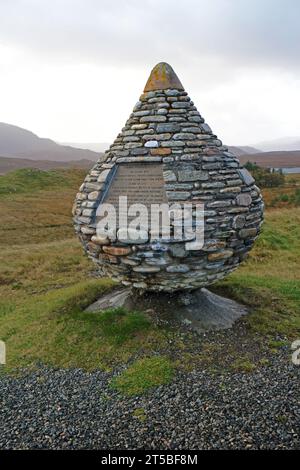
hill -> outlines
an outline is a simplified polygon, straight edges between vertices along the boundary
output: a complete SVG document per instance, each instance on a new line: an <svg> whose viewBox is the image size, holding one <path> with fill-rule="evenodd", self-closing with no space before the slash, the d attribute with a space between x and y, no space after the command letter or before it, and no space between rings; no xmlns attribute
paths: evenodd
<svg viewBox="0 0 300 470"><path fill-rule="evenodd" d="M66 145L82 149L88 149L97 152L103 152L110 147L110 143L99 142L99 143L96 142L92 143L88 142L84 143L78 142L74 143L74 142L70 143L70 142L66 143L66 142L61 145ZM249 146L228 146L229 150L236 154L237 156L247 154L258 153L261 151L257 148L256 148Z"/></svg>
<svg viewBox="0 0 300 470"><path fill-rule="evenodd" d="M258 149L250 146L228 146L228 149L236 155L238 156L248 154L255 154L261 152Z"/></svg>
<svg viewBox="0 0 300 470"><path fill-rule="evenodd" d="M87 149L91 150L95 152L102 153L109 148L110 144L111 143L103 142L62 142L61 145L69 146L74 147L80 149Z"/></svg>
<svg viewBox="0 0 300 470"><path fill-rule="evenodd" d="M79 149L68 146L60 145L50 139L37 137L39 136L23 128L5 123L0 123L0 155L4 157L29 159L34 160L53 160L59 162L86 160L96 161L99 157L99 153L94 152L86 149Z"/></svg>
<svg viewBox="0 0 300 470"><path fill-rule="evenodd" d="M93 165L95 161L87 160L81 160L64 162L49 160L36 160L21 158L4 157L0 157L0 175L3 175L11 171L24 168L32 168L42 170L46 170L57 169L61 168L64 169L71 168L75 168L90 169Z"/></svg>
<svg viewBox="0 0 300 470"><path fill-rule="evenodd" d="M266 141L261 142L255 145L255 147L262 151L266 152L273 151L291 151L300 150L300 136L295 136L297 137L284 137Z"/></svg>
<svg viewBox="0 0 300 470"><path fill-rule="evenodd" d="M102 153L94 150L106 149L110 144L100 143L82 143L74 144L81 148L76 148L69 145L61 145L50 139L46 138L41 138L30 131L16 126L5 123L0 123L0 174L4 174L12 170L22 168L36 168L42 170L48 170L58 168L68 168L73 167L86 169L91 167L94 161L98 160ZM263 167L300 167L300 138L285 138L263 143L260 145L259 149L270 146L278 147L273 151L260 151L257 147L247 146L229 146L228 148L239 157L242 163L249 161L254 162ZM280 150L285 146L297 147L295 150Z"/></svg>
<svg viewBox="0 0 300 470"><path fill-rule="evenodd" d="M290 167L300 167L300 150L295 151L282 151L262 152L254 154L250 154L240 155L239 158L240 162L244 164L248 161L255 163L260 166L265 167L285 168Z"/></svg>

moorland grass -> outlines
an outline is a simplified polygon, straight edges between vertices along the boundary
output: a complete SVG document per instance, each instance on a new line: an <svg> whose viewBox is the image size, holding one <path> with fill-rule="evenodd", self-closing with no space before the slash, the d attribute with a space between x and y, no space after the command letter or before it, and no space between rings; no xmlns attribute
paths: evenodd
<svg viewBox="0 0 300 470"><path fill-rule="evenodd" d="M148 318L141 312L130 312L120 308L106 311L102 313L87 313L82 310L98 298L100 294L112 288L113 284L109 279L92 280L78 282L71 286L28 297L24 300L17 298L15 303L2 301L0 308L0 323L1 339L6 342L7 350L7 371L12 371L17 368L28 367L34 367L38 363L63 367L79 367L89 370L98 368L108 370L114 364L126 362L133 353L137 352L143 343L149 344L144 350L151 350L151 344L155 349L160 335L150 323Z"/></svg>
<svg viewBox="0 0 300 470"><path fill-rule="evenodd" d="M18 169L10 172L0 177L0 195L4 196L7 195L11 197L12 195L22 193L24 194L46 189L52 191L57 188L68 187L74 188L74 186L78 181L78 177L81 179L85 171L78 169L74 169L71 171L62 169L45 171L33 168L25 168L23 169Z"/></svg>
<svg viewBox="0 0 300 470"><path fill-rule="evenodd" d="M244 319L253 331L267 335L281 334L293 338L300 336L300 268L299 264L300 254L300 208L293 208L293 210L285 209L275 209L266 213L266 220L261 234L247 261L241 265L239 269L215 287L228 292L230 296L252 307L252 313Z"/></svg>

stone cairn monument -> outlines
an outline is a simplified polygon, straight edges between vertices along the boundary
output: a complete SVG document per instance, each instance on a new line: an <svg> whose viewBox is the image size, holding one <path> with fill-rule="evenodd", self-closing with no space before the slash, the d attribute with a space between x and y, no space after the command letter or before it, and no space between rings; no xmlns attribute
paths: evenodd
<svg viewBox="0 0 300 470"><path fill-rule="evenodd" d="M191 100L171 66L160 62L152 71L144 90L122 130L105 154L104 160L100 159L89 172L79 190L73 209L75 229L89 257L95 262L100 273L120 281L124 286L143 291L165 292L190 291L204 287L224 277L238 267L239 263L244 260L259 233L263 218L263 204L260 192L249 172L241 166L237 157L226 148L206 123ZM127 196L128 205L142 203L149 209L151 204L198 203L203 205L203 246L193 246L193 234L175 240L172 229L169 238L162 240L153 238L149 229L140 227L138 240L133 228L125 231L121 226L103 233L97 231L99 208L105 203L116 205L119 196ZM172 223L174 229L177 217L173 215ZM195 213L193 209L192 218L194 225Z"/></svg>

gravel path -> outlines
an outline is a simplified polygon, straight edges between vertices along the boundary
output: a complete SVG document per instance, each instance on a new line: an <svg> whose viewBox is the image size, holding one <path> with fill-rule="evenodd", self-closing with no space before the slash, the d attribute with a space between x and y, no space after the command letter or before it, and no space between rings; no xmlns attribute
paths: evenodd
<svg viewBox="0 0 300 470"><path fill-rule="evenodd" d="M251 374L235 374L213 375L206 371L197 371L190 374L181 374L169 385L160 387L143 397L125 398L110 390L108 385L111 375L103 372L87 373L80 370L56 370L43 368L22 378L0 377L0 448L5 449L47 448L58 449L96 448L103 449L205 449L249 448L290 449L300 448L300 406L299 401L300 367L293 366L286 352L274 359L271 365L260 369ZM134 409L144 409L144 414L139 417L134 416Z"/></svg>

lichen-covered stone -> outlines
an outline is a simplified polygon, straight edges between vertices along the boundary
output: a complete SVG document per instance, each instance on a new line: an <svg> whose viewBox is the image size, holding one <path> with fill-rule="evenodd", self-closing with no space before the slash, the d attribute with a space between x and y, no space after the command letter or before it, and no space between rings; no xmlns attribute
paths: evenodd
<svg viewBox="0 0 300 470"><path fill-rule="evenodd" d="M169 148L154 148L156 149L151 149L151 155L163 155L161 156L170 155L171 153L171 149Z"/></svg>
<svg viewBox="0 0 300 470"><path fill-rule="evenodd" d="M129 255L131 252L131 248L126 247L110 246L103 246L103 251L106 253L116 256L122 256Z"/></svg>
<svg viewBox="0 0 300 470"><path fill-rule="evenodd" d="M176 89L176 93L179 90L183 90L183 86L172 68L169 64L162 62L154 67L146 84L144 91L145 93L154 90L161 90ZM174 96L174 91L169 91L167 96Z"/></svg>
<svg viewBox="0 0 300 470"><path fill-rule="evenodd" d="M208 260L211 261L212 261L229 258L233 255L233 250L225 250L218 252L214 253L210 253L208 256Z"/></svg>
<svg viewBox="0 0 300 470"><path fill-rule="evenodd" d="M103 237L99 236L92 236L91 240L96 244L102 245L106 245L110 244L110 241L108 237L102 236Z"/></svg>

